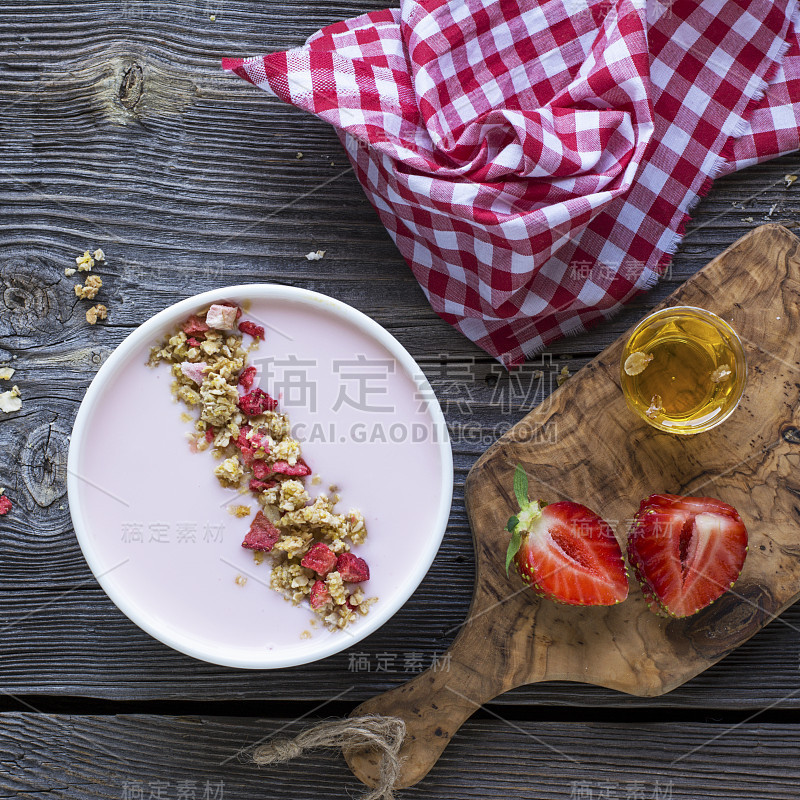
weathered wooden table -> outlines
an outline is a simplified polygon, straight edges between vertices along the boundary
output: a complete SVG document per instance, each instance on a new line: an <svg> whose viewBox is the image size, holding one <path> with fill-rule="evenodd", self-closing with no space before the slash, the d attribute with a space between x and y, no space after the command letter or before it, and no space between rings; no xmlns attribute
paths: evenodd
<svg viewBox="0 0 800 800"><path fill-rule="evenodd" d="M322 7L304 2L89 0L81 4L9 2L0 9L0 290L0 363L11 362L25 402L20 413L0 416L0 482L16 505L0 526L0 797L152 798L348 797L360 789L340 757L319 753L280 768L258 770L237 760L239 749L280 731L289 735L319 717L346 715L358 702L402 682L441 657L467 612L473 581L473 552L463 504L463 478L479 453L551 391L563 366L573 373L707 261L748 230L766 220L796 226L800 188L787 187L784 175L800 171L799 157L789 156L721 181L699 206L669 273L659 286L613 321L577 338L560 341L513 378L434 314L357 183L331 129L219 70L220 57L291 47L324 24L377 7L357 0ZM161 646L128 621L105 596L87 568L72 532L65 491L67 441L78 404L98 366L133 327L177 299L212 287L250 281L284 282L326 292L366 312L393 332L425 369L443 403L454 440L456 492L450 522L439 557L416 594L385 628L349 650L311 666L268 672L235 671L194 661ZM583 685L547 684L517 690L476 712L426 779L402 796L433 798L797 798L800 608L793 608L714 668L667 696L643 700ZM105 249L103 300L109 308L109 320L90 328L64 270L80 252L97 247ZM321 261L306 261L305 252L324 248Z"/></svg>

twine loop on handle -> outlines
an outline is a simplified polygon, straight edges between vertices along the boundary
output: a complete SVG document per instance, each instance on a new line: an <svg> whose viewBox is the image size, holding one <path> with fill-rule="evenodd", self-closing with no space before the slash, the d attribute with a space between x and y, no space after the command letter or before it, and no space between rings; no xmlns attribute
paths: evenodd
<svg viewBox="0 0 800 800"><path fill-rule="evenodd" d="M361 800L393 800L395 785L399 776L401 761L399 754L405 735L406 724L401 718L378 715L366 715L350 718L325 721L306 729L292 739L278 738L257 747L252 754L252 762L260 766L287 762L310 750L320 748L340 748L344 754L364 749L375 749L381 752L379 784L371 791L363 795Z"/></svg>

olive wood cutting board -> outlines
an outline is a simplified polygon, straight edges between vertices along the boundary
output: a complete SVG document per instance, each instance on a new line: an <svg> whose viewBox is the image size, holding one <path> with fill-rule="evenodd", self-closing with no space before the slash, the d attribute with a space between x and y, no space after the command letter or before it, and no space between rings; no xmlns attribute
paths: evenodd
<svg viewBox="0 0 800 800"><path fill-rule="evenodd" d="M400 785L413 785L427 774L459 727L480 705L517 686L551 679L595 684L638 696L655 696L671 691L729 654L800 597L800 240L780 225L769 224L749 233L699 271L660 306L695 305L719 314L741 335L747 359L747 382L740 405L729 419L712 431L688 437L665 434L647 425L627 408L619 383L620 356L629 334L624 334L487 450L468 474L465 491L477 562L475 588L469 615L438 669L429 669L404 685L364 702L353 714L376 713L403 717L407 726ZM633 578L629 599L613 607L570 607L537 598L513 570L507 577L503 561L510 536L504 525L517 508L512 477L518 462L527 470L531 499L572 500L587 505L612 524L624 549L626 531L641 499L658 492L715 497L736 506L749 532L749 551L742 574L731 591L693 617L670 621L650 613ZM379 759L373 750L347 754L349 765L360 780L374 786Z"/></svg>

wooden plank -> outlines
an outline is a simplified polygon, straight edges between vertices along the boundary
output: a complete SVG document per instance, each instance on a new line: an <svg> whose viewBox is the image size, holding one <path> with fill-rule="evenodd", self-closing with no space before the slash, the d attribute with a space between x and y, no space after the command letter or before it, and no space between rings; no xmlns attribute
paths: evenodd
<svg viewBox="0 0 800 800"><path fill-rule="evenodd" d="M449 643L467 613L474 563L463 503L463 477L478 455L543 396L522 390L478 349L434 314L348 168L338 141L330 128L219 70L219 57L295 46L321 25L378 7L359 0L314 7L295 2L254 6L245 0L225 0L212 24L207 3L85 2L78 8L47 0L35 6L16 0L0 9L0 134L3 138L0 193L0 364L12 358L25 402L22 413L0 420L0 486L8 486L19 511L0 521L0 621L3 668L0 687L15 691L112 697L320 698L352 677L359 700L403 682L409 673L350 672L347 652L323 664L268 675L236 672L191 661L150 640L122 617L93 583L71 532L64 488L65 451L77 404L98 366L133 327L178 298L227 283L273 280L324 291L356 306L387 326L421 363L447 405L449 423L462 437L456 444L456 497L445 545L425 584L395 619L354 653L367 652L374 671L380 652L423 653L425 665ZM782 175L800 171L796 154L722 180L701 205L664 283L607 324L547 348L545 392L565 363L572 373L725 246L766 218L794 225L800 206L800 190L783 186ZM794 630L778 622L705 676L659 702L665 705L755 707L797 687ZM63 272L87 246L102 246L108 256L102 298L110 308L110 323L90 328ZM605 690L548 684L508 695L510 703L611 705L630 702ZM302 254L319 247L327 251L323 261L307 262ZM442 353L468 372L465 379L443 365ZM790 610L783 619L800 628L800 616ZM141 92L136 100L136 67L142 70Z"/></svg>
<svg viewBox="0 0 800 800"><path fill-rule="evenodd" d="M795 724L716 724L688 723L636 724L566 723L499 719L491 716L468 723L428 777L401 797L473 799L511 796L526 800L591 798L661 800L781 800L795 796L800 773ZM281 735L293 735L314 720L269 720L151 716L64 716L9 712L0 716L0 797L30 797L61 792L76 800L162 797L171 800L187 797L233 800L256 797L291 798L344 797L360 794L363 787L354 780L339 754L315 751L283 766L259 768L240 762L237 752L280 731Z"/></svg>
<svg viewBox="0 0 800 800"><path fill-rule="evenodd" d="M198 662L169 650L134 627L99 591L77 590L64 597L43 597L42 592L3 593L2 691L20 695L77 695L121 700L168 699L211 701L247 699L321 701L349 686L352 701L361 701L402 684L432 663L445 665L444 652L466 612L471 592L470 574L451 584L459 599L442 608L440 578L459 578L460 571L451 567L448 573L438 567L400 613L369 639L316 664L267 673L232 670ZM800 614L795 608L715 667L671 693L658 698L632 698L609 690L568 683L545 683L513 690L496 701L506 705L750 709L758 709L776 701L781 709L798 709L797 644ZM457 602L461 613L453 613Z"/></svg>

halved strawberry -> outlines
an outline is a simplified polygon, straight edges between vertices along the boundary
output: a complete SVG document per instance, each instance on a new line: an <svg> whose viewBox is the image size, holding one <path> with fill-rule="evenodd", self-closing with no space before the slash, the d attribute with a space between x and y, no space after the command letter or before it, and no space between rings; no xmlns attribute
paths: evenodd
<svg viewBox="0 0 800 800"><path fill-rule="evenodd" d="M748 535L742 519L732 506L716 499L663 494L652 496L642 501L628 537L628 557L650 608L655 612L676 617L690 616L712 603L733 585L740 573L746 558Z"/></svg>
<svg viewBox="0 0 800 800"><path fill-rule="evenodd" d="M547 505L527 499L527 476L519 465L515 474L515 492L521 508L519 514L509 520L508 529L513 533L507 556L507 570L512 558L521 576L540 595L551 600L572 605L613 605L624 600L628 593L627 575L621 549L611 527L589 508L573 502L562 501Z"/></svg>

